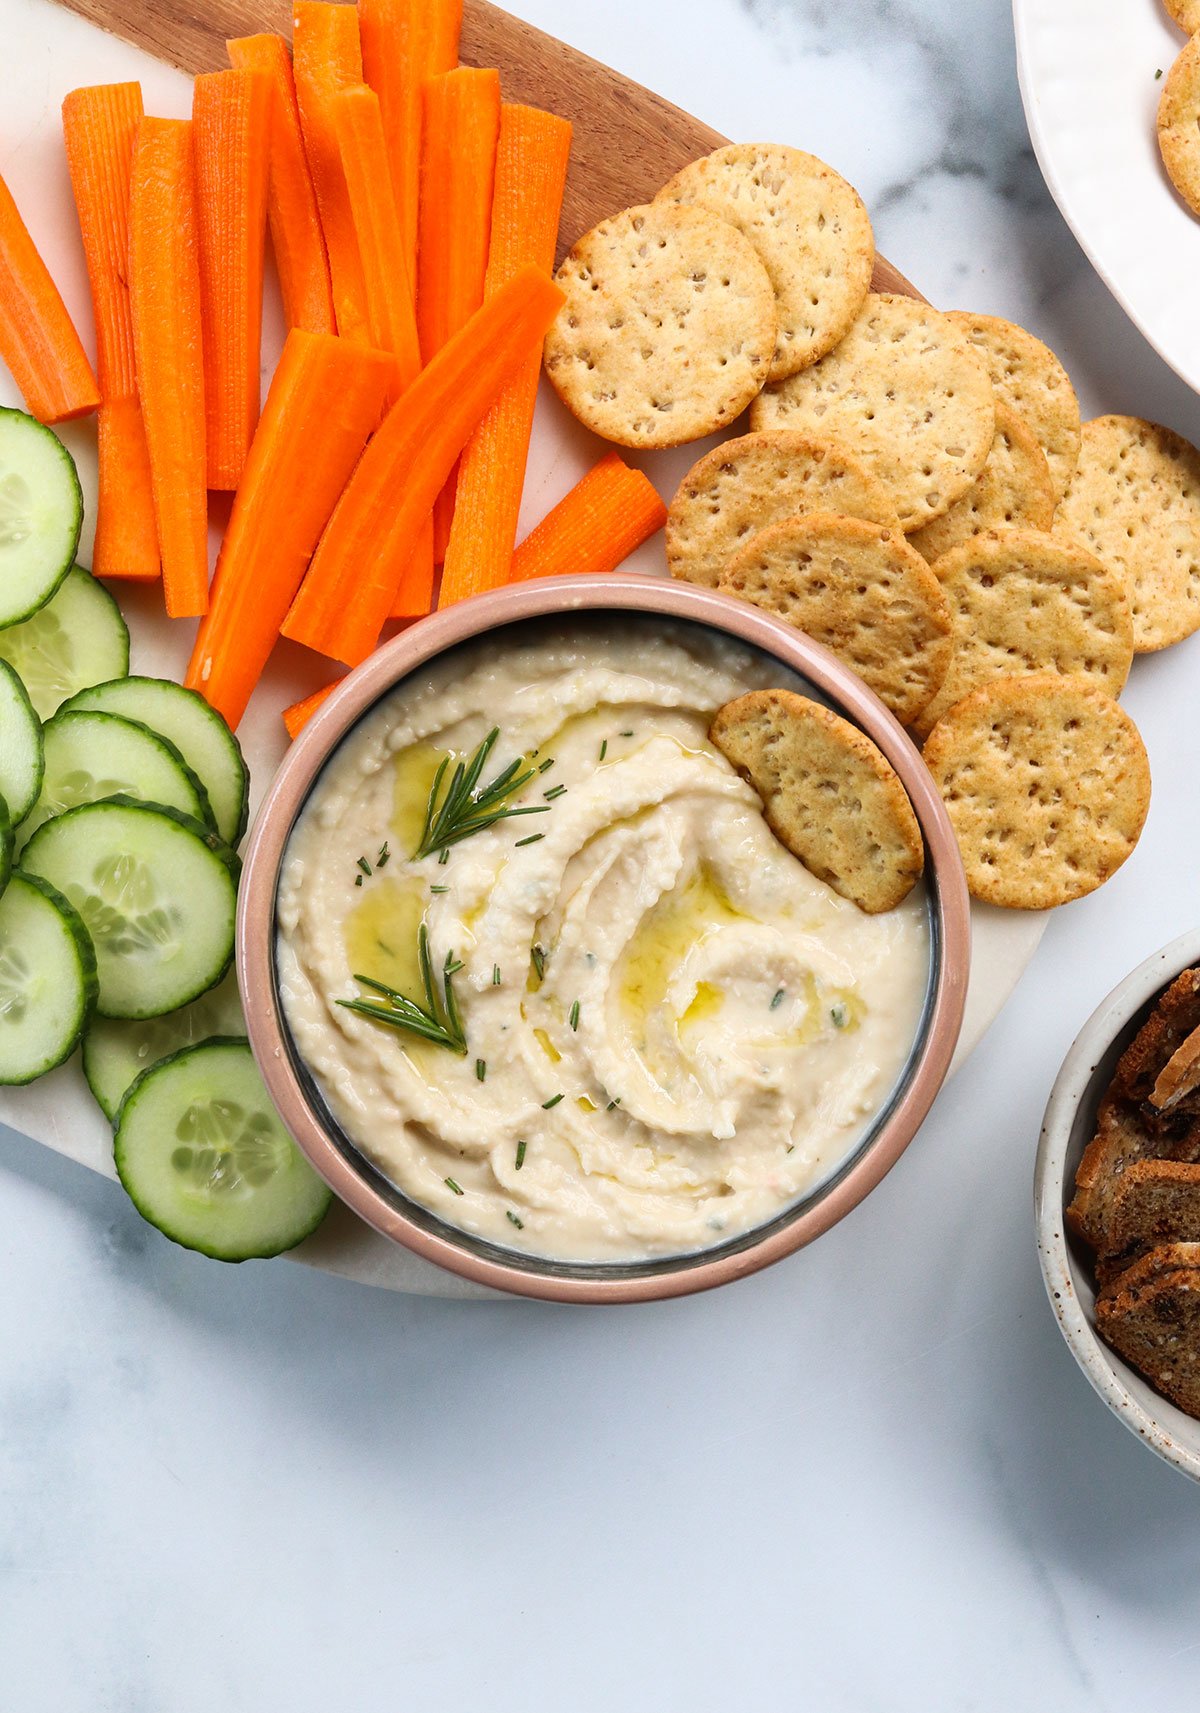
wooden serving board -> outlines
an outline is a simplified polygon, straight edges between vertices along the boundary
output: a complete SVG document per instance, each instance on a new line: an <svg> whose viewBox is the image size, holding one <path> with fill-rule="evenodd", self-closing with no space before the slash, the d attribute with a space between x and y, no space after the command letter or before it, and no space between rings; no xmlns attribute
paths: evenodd
<svg viewBox="0 0 1200 1713"><path fill-rule="evenodd" d="M561 252L600 220L622 208L650 200L668 178L690 161L729 140L641 85L483 0L464 0L462 63L501 70L504 99L545 107L573 122L574 138L560 237ZM192 75L228 65L225 43L231 37L265 31L291 34L292 0L57 0L96 25ZM874 277L875 290L921 295L891 264L879 258Z"/></svg>

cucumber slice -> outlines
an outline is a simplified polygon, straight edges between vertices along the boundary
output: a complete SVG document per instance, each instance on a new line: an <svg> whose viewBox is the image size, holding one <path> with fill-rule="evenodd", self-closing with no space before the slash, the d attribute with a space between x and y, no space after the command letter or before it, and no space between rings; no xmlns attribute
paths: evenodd
<svg viewBox="0 0 1200 1713"><path fill-rule="evenodd" d="M293 1143L270 1102L246 1041L214 1039L178 1052L140 1075L121 1104L116 1125L115 1162L122 1184L143 1217L178 1244L226 1262L273 1256L293 1247L313 1232L327 1213L332 1194Z"/></svg>
<svg viewBox="0 0 1200 1713"><path fill-rule="evenodd" d="M77 909L95 945L100 983L97 1012L109 1017L148 1018L176 1010L216 985L228 969L233 953L238 858L200 823L167 806L145 804L120 796L72 809L44 823L24 847L22 869L49 880Z"/></svg>
<svg viewBox="0 0 1200 1713"><path fill-rule="evenodd" d="M124 676L128 671L130 635L115 600L83 567L73 565L50 601L25 622L0 630L0 659L6 660L18 673L40 718L49 719L64 701L89 685Z"/></svg>
<svg viewBox="0 0 1200 1713"><path fill-rule="evenodd" d="M19 676L6 661L0 660L0 792L10 807L9 811L14 824L23 821L36 801L41 788L44 769L44 756L42 727Z"/></svg>
<svg viewBox="0 0 1200 1713"><path fill-rule="evenodd" d="M18 873L12 876L0 901L0 1085L25 1084L55 1068L71 1055L87 1027L97 998L97 965L91 941L78 914L58 892L43 879Z"/></svg>
<svg viewBox="0 0 1200 1713"><path fill-rule="evenodd" d="M123 1096L143 1072L166 1057L213 1036L244 1035L245 1026L236 978L232 970L217 987L186 1007L157 1019L140 1022L95 1017L83 1042L83 1067L90 1089L109 1121L114 1123Z"/></svg>
<svg viewBox="0 0 1200 1713"><path fill-rule="evenodd" d="M12 875L15 845L15 834L5 801L0 796L0 896L4 892Z"/></svg>
<svg viewBox="0 0 1200 1713"><path fill-rule="evenodd" d="M239 743L222 716L194 691L167 680L133 675L93 686L73 697L65 707L109 712L142 723L174 744L206 790L220 837L235 847L246 829L249 776Z"/></svg>
<svg viewBox="0 0 1200 1713"><path fill-rule="evenodd" d="M72 567L79 540L83 513L83 496L74 462L57 435L30 415L12 408L0 408L0 627L24 621L49 601Z"/></svg>
<svg viewBox="0 0 1200 1713"><path fill-rule="evenodd" d="M169 806L210 825L211 814L203 788L172 744L140 724L107 713L59 711L44 727L45 776L40 797L18 836L25 843L44 822L80 805L123 794L139 801Z"/></svg>

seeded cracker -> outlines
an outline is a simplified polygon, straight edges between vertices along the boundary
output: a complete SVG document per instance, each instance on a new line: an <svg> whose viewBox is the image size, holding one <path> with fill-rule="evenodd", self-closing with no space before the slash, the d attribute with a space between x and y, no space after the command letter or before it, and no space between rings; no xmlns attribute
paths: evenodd
<svg viewBox="0 0 1200 1713"><path fill-rule="evenodd" d="M863 733L830 710L792 692L774 689L750 693L720 708L709 731L710 739L762 797L767 820L779 840L817 877L870 914L891 910L907 896L923 872L923 843L919 825L901 781L880 751Z"/></svg>
<svg viewBox="0 0 1200 1713"><path fill-rule="evenodd" d="M911 544L931 563L971 536L990 529L1007 528L1049 529L1054 515L1056 497L1046 457L1031 430L1011 410L997 404L995 438L983 471L963 497L942 517L910 535Z"/></svg>
<svg viewBox="0 0 1200 1713"><path fill-rule="evenodd" d="M1157 113L1158 140L1163 162L1177 191L1192 212L1200 214L1200 36L1194 36L1183 49L1166 75Z"/></svg>
<svg viewBox="0 0 1200 1713"><path fill-rule="evenodd" d="M890 493L905 531L914 530L944 514L970 487L986 462L995 434L993 390L984 367L959 329L932 307L905 296L872 293L843 343L814 366L764 391L754 403L750 423L755 430L789 427L831 437L862 459Z"/></svg>
<svg viewBox="0 0 1200 1713"><path fill-rule="evenodd" d="M1170 17L1184 30L1190 34L1200 31L1200 0L1164 0L1164 6Z"/></svg>
<svg viewBox="0 0 1200 1713"><path fill-rule="evenodd" d="M1086 550L1037 531L1007 530L976 536L933 563L932 570L951 606L954 645L943 685L921 716L920 729L926 732L958 701L992 679L1024 672L1054 671L1084 676L1099 689L1116 698L1125 685L1133 658L1132 622L1121 578Z"/></svg>
<svg viewBox="0 0 1200 1713"><path fill-rule="evenodd" d="M578 241L557 272L567 299L545 342L545 370L564 403L586 425L611 442L634 448L663 448L693 440L732 424L760 389L769 370L776 329L774 291L753 246L735 228L705 211L661 203L630 209L600 224Z"/></svg>
<svg viewBox="0 0 1200 1713"><path fill-rule="evenodd" d="M1200 628L1200 451L1166 428L1136 418L1108 415L1085 424L1078 470L1056 516L1053 533L1087 547L1122 576L1130 600L1136 652L1151 652L1177 642Z"/></svg>
<svg viewBox="0 0 1200 1713"><path fill-rule="evenodd" d="M1046 454L1057 500L1065 489L1079 457L1080 415L1077 398L1065 369L1048 346L1020 326L1001 318L953 311L949 318L964 332L988 369L998 402L1019 415L1038 440Z"/></svg>
<svg viewBox="0 0 1200 1713"><path fill-rule="evenodd" d="M718 586L722 592L738 595L786 620L831 650L852 667L904 725L913 723L941 686L951 655L951 608L933 572L900 533L853 518L822 512L777 523L754 537L729 566Z"/></svg>
<svg viewBox="0 0 1200 1713"><path fill-rule="evenodd" d="M714 588L730 562L757 531L773 523L814 511L831 511L896 528L899 520L885 490L858 459L833 443L799 432L779 430L746 435L718 446L703 457L685 477L670 506L666 531L666 558L673 576Z"/></svg>
<svg viewBox="0 0 1200 1713"><path fill-rule="evenodd" d="M1131 854L1144 826L1150 795L1149 763L1138 730L1120 705L1085 679L1044 674L996 679L957 703L934 729L925 746L924 759L944 799L959 845L972 895L985 902L1012 909L1047 909L1086 895L1108 880Z"/></svg>
<svg viewBox="0 0 1200 1713"><path fill-rule="evenodd" d="M735 225L751 242L762 259L776 293L778 333L769 379L782 380L820 359L845 336L860 311L870 285L875 253L871 222L859 194L837 172L816 157L784 145L734 143L690 164L665 186L656 200L701 207Z"/></svg>

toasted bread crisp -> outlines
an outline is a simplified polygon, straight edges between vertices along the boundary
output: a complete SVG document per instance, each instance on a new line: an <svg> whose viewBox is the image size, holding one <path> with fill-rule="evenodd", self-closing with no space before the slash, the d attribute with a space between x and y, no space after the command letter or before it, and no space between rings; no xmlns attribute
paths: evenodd
<svg viewBox="0 0 1200 1713"><path fill-rule="evenodd" d="M1014 412L997 404L995 438L985 466L972 486L942 517L911 534L911 544L931 563L971 537L996 528L1050 529L1057 498L1045 454L1031 431Z"/></svg>
<svg viewBox="0 0 1200 1713"><path fill-rule="evenodd" d="M722 707L714 718L708 737L763 798L767 822L783 844L817 877L869 914L894 909L908 894L923 873L924 853L920 827L901 781L882 753L861 731L825 707L789 691L772 689L750 693Z"/></svg>
<svg viewBox="0 0 1200 1713"><path fill-rule="evenodd" d="M1075 469L1080 447L1080 413L1077 398L1065 369L1050 348L1025 329L1002 318L963 312L950 312L950 318L966 336L988 370L999 404L1016 413L1037 438L1047 457L1056 499L1062 495Z"/></svg>
<svg viewBox="0 0 1200 1713"><path fill-rule="evenodd" d="M687 166L663 188L656 200L701 207L736 226L754 246L764 264L776 294L778 333L770 374L772 380L784 379L820 359L847 334L869 289L875 254L873 232L864 203L850 184L823 161L800 150L777 144L731 144Z"/></svg>
<svg viewBox="0 0 1200 1713"><path fill-rule="evenodd" d="M1015 909L1045 909L1071 901L1096 889L1114 874L1136 847L1149 808L1150 774L1144 745L1132 720L1115 701L1083 677L1033 674L995 679L956 704L933 729L923 754L954 826L972 894L984 902Z"/></svg>
<svg viewBox="0 0 1200 1713"><path fill-rule="evenodd" d="M1182 1043L1159 1074L1149 1098L1151 1105L1161 1112L1170 1113L1200 1089L1200 1028L1196 1028Z"/></svg>
<svg viewBox="0 0 1200 1713"><path fill-rule="evenodd" d="M1151 652L1177 642L1200 628L1200 451L1171 430L1137 418L1109 415L1085 423L1078 467L1056 515L1052 533L1088 548L1123 577L1130 600L1136 652Z"/></svg>
<svg viewBox="0 0 1200 1713"><path fill-rule="evenodd" d="M1087 551L1039 531L1005 530L974 536L933 564L932 571L949 601L953 622L953 650L942 686L922 715L918 727L925 733L964 696L994 678L1025 672L1055 671L1082 676L1113 697L1121 694L1133 660L1132 620L1121 579Z"/></svg>
<svg viewBox="0 0 1200 1713"><path fill-rule="evenodd" d="M714 588L732 559L756 532L782 520L815 511L835 512L896 529L898 516L884 488L861 461L836 444L798 431L779 430L748 434L718 445L698 461L682 482L670 506L666 531L666 559L673 576Z"/></svg>
<svg viewBox="0 0 1200 1713"><path fill-rule="evenodd" d="M657 202L622 212L582 236L561 264L556 277L567 298L544 344L547 375L569 410L606 440L632 448L672 447L727 427L741 414L767 378L775 345L776 319L774 290L755 249L736 228L704 210Z"/></svg>
<svg viewBox="0 0 1200 1713"><path fill-rule="evenodd" d="M781 617L827 647L852 667L902 723L912 724L942 684L950 657L951 614L947 600L928 565L899 532L826 511L780 522L754 536L728 566L718 585L721 592L737 595Z"/></svg>
<svg viewBox="0 0 1200 1713"><path fill-rule="evenodd" d="M1150 1015L1121 1055L1114 1077L1113 1089L1136 1103L1152 1102L1166 1067L1200 1027L1200 968L1186 969L1168 986L1155 1005Z"/></svg>
<svg viewBox="0 0 1200 1713"><path fill-rule="evenodd" d="M1171 66L1164 81L1157 114L1157 133L1162 160L1175 189L1191 211L1200 215L1200 36L1193 35Z"/></svg>
<svg viewBox="0 0 1200 1713"><path fill-rule="evenodd" d="M1148 1284L1105 1292L1097 1301L1097 1328L1103 1338L1163 1395L1189 1415L1200 1416L1200 1267L1192 1266L1165 1272Z"/></svg>
<svg viewBox="0 0 1200 1713"><path fill-rule="evenodd" d="M1107 1252L1118 1248L1112 1238L1113 1207L1117 1185L1126 1170L1152 1152L1154 1145L1134 1106L1110 1091L1098 1109L1096 1134L1085 1150L1076 1173L1074 1196L1066 1211L1067 1222L1073 1231L1098 1251Z"/></svg>
<svg viewBox="0 0 1200 1713"><path fill-rule="evenodd" d="M993 391L984 365L960 330L947 318L919 300L891 294L870 294L846 338L819 363L767 389L755 400L750 421L753 429L794 428L832 437L862 459L889 491L905 531L915 530L944 514L970 488L986 462L996 432Z"/></svg>
<svg viewBox="0 0 1200 1713"><path fill-rule="evenodd" d="M1170 1240L1200 1244L1200 1164L1170 1160L1146 1159L1129 1164L1115 1188L1108 1240L1114 1250L1123 1252L1134 1245L1157 1244Z"/></svg>

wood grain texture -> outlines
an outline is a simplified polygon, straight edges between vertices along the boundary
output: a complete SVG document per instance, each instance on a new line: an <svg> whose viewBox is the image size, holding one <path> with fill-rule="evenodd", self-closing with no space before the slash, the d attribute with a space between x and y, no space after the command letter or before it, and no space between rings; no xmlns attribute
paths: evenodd
<svg viewBox="0 0 1200 1713"><path fill-rule="evenodd" d="M562 223L560 252L601 219L623 207L650 199L665 181L689 161L727 141L720 134L647 89L483 0L465 0L462 57L466 65L499 67L505 98L546 107L573 122L575 134ZM291 36L291 0L57 0L98 26L190 74L226 66L225 42L228 37L272 30ZM882 257L875 266L874 289L921 295Z"/></svg>

